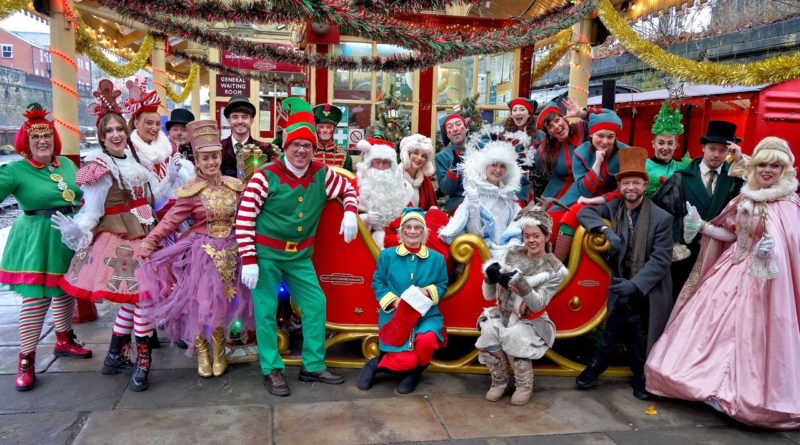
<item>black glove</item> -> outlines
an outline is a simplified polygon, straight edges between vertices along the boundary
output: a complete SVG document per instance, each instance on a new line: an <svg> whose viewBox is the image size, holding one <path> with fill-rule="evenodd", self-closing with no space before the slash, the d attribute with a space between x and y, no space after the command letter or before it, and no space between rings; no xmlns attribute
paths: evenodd
<svg viewBox="0 0 800 445"><path fill-rule="evenodd" d="M485 273L487 280L490 284L497 284L500 277L500 267L499 263L495 262L486 268Z"/></svg>
<svg viewBox="0 0 800 445"><path fill-rule="evenodd" d="M461 164L463 160L463 157L461 156L461 152L456 150L453 150L453 159L451 164L451 168L454 168Z"/></svg>
<svg viewBox="0 0 800 445"><path fill-rule="evenodd" d="M641 294L639 290L633 282L629 280L622 278L614 277L616 278L612 278L611 284L609 287L609 293L614 293L622 297L633 297Z"/></svg>
<svg viewBox="0 0 800 445"><path fill-rule="evenodd" d="M513 271L501 274L498 280L498 282L502 287L507 288L508 288L509 283L514 275L515 275L517 271Z"/></svg>
<svg viewBox="0 0 800 445"><path fill-rule="evenodd" d="M612 256L619 252L622 242L619 236L610 228L606 227L602 232L603 234L610 243L610 246L607 252L608 255Z"/></svg>

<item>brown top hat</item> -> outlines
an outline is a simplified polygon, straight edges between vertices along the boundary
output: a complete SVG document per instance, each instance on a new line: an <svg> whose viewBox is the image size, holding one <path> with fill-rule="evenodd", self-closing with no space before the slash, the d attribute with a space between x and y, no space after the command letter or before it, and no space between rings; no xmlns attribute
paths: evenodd
<svg viewBox="0 0 800 445"><path fill-rule="evenodd" d="M650 180L645 168L648 157L648 152L645 148L639 147L628 147L620 150L618 155L619 163L619 172L614 177L619 181L626 177L637 176L644 178L646 182Z"/></svg>
<svg viewBox="0 0 800 445"><path fill-rule="evenodd" d="M216 121L212 120L200 120L191 122L186 125L193 150L197 153L206 152L221 151L220 133Z"/></svg>

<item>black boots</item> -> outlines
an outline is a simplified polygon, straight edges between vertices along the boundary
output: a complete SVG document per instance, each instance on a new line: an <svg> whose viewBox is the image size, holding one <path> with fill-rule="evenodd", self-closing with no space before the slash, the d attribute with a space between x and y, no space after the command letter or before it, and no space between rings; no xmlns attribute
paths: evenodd
<svg viewBox="0 0 800 445"><path fill-rule="evenodd" d="M361 390L365 391L370 389L373 385L376 374L379 372L378 364L382 356L378 356L373 358L366 363L362 369L358 377L357 382L357 387Z"/></svg>
<svg viewBox="0 0 800 445"><path fill-rule="evenodd" d="M128 357L128 352L130 348L131 339L130 335L120 336L112 333L112 338L110 343L108 352L100 372L105 375L111 375L119 373L123 373L128 374L132 373L134 365Z"/></svg>
<svg viewBox="0 0 800 445"><path fill-rule="evenodd" d="M589 363L582 373L576 378L576 386L580 389L589 389L595 385L599 377L609 366L606 355L604 351L597 351Z"/></svg>
<svg viewBox="0 0 800 445"><path fill-rule="evenodd" d="M136 367L130 379L130 387L135 392L139 392L147 390L149 386L148 375L151 362L151 346L148 337L142 337L136 336L137 348L137 360Z"/></svg>
<svg viewBox="0 0 800 445"><path fill-rule="evenodd" d="M419 366L414 370L409 372L401 381L397 388L397 392L400 394L408 394L414 392L420 380L422 372L429 366L427 365L423 366Z"/></svg>

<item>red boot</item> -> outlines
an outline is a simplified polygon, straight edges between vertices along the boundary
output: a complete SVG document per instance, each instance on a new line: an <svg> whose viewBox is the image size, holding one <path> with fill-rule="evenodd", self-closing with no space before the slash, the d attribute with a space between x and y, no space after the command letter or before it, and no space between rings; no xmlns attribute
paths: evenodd
<svg viewBox="0 0 800 445"><path fill-rule="evenodd" d="M15 382L16 389L19 391L28 391L34 386L35 380L35 352L31 352L30 354L26 354L20 353L19 356L18 370Z"/></svg>
<svg viewBox="0 0 800 445"><path fill-rule="evenodd" d="M82 347L84 343L75 341L76 337L73 330L71 328L70 330L61 332L56 332L56 343L54 349L54 356L59 357L88 358L92 358L92 351Z"/></svg>

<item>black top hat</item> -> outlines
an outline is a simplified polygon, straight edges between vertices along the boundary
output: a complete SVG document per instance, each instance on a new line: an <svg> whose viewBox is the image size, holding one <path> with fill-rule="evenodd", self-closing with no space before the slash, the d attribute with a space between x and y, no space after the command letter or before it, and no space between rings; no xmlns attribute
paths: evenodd
<svg viewBox="0 0 800 445"><path fill-rule="evenodd" d="M245 109L250 112L251 117L255 117L256 113L256 109L254 105L250 103L247 97L243 96L233 96L230 100L224 109L223 113L226 119L228 119L231 113L238 110Z"/></svg>
<svg viewBox="0 0 800 445"><path fill-rule="evenodd" d="M170 119L166 122L165 126L168 132L173 124L177 124L186 125L186 124L195 120L195 117L191 111L181 108L173 109L170 115Z"/></svg>
<svg viewBox="0 0 800 445"><path fill-rule="evenodd" d="M727 144L729 142L733 142L738 143L742 141L742 139L735 136L737 126L732 123L724 121L709 121L706 133L706 135L700 137L700 144L713 143Z"/></svg>

